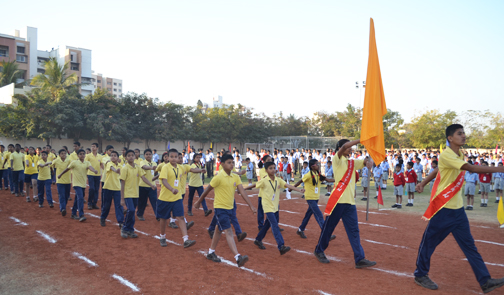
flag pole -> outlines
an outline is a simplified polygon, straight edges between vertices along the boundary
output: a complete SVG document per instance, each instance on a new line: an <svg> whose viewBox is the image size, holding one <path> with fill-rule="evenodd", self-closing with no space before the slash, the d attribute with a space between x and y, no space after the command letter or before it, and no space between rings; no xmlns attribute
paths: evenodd
<svg viewBox="0 0 504 295"><path fill-rule="evenodd" d="M367 201L366 210L366 221L368 221L369 211L369 201L370 197L368 193Z"/></svg>

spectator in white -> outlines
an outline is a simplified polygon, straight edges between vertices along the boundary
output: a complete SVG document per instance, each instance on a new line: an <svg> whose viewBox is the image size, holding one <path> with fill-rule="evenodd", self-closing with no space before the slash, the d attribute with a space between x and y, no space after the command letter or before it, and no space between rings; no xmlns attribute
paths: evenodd
<svg viewBox="0 0 504 295"><path fill-rule="evenodd" d="M155 163L158 164L159 164L159 155L157 154L157 150L155 149L153 149L153 158L152 158Z"/></svg>

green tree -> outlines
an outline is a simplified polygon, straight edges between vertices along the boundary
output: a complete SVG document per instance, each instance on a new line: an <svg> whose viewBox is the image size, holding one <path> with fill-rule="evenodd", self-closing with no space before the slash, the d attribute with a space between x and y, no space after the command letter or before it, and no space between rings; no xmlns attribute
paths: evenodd
<svg viewBox="0 0 504 295"><path fill-rule="evenodd" d="M418 116L414 117L410 125L409 126L411 130L411 141L414 147L419 148L439 148L441 144L445 144L446 140L444 131L446 127L454 123L457 117L456 112L448 110L444 113L442 113L437 110L429 110Z"/></svg>
<svg viewBox="0 0 504 295"><path fill-rule="evenodd" d="M20 86L25 83L17 83L17 81L22 75L22 71L18 69L18 65L16 62L12 61L3 61L1 67L2 67L2 71L0 71L0 87L2 87L8 85L12 83L15 83L16 87Z"/></svg>
<svg viewBox="0 0 504 295"><path fill-rule="evenodd" d="M33 78L31 84L38 87L45 92L50 93L51 97L54 101L58 101L63 94L67 91L73 88L78 88L78 78L76 74L68 74L69 62L65 62L65 65L60 65L57 60L58 59L52 57L44 63L45 70L45 74L39 74Z"/></svg>

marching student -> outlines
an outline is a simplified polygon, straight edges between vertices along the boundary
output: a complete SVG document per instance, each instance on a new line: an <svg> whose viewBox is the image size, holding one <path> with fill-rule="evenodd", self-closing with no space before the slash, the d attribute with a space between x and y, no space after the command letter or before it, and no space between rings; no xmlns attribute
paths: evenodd
<svg viewBox="0 0 504 295"><path fill-rule="evenodd" d="M30 186L33 187L33 198L36 202L38 199L37 183L38 173L37 165L39 158L35 153L35 149L31 146L28 151L28 155L25 156L24 182L26 183L26 196L27 202L31 202L30 197Z"/></svg>
<svg viewBox="0 0 504 295"><path fill-rule="evenodd" d="M9 144L7 148L7 151L4 151L2 155L2 161L0 162L0 166L3 170L3 176L2 174L3 184L4 182L3 188L6 190L10 189L12 194L13 189L12 184L12 171L10 165L10 156L11 154L14 150L14 146L13 144ZM0 180L0 190L2 189L1 182Z"/></svg>
<svg viewBox="0 0 504 295"><path fill-rule="evenodd" d="M38 198L39 204L39 208L43 208L44 196L44 188L45 190L46 197L50 208L54 207L53 203L51 187L52 182L51 177L51 168L52 162L48 162L48 152L44 150L40 153L42 158L37 162L37 166L39 170L37 182Z"/></svg>
<svg viewBox="0 0 504 295"><path fill-rule="evenodd" d="M126 159L126 153L128 150L128 148L127 147L123 147L122 151L122 155L119 157L120 159L119 163L123 166L125 166L126 162L127 162Z"/></svg>
<svg viewBox="0 0 504 295"><path fill-rule="evenodd" d="M9 160L10 162L10 166L12 170L12 178L11 189L17 198L19 195L24 196L24 186L23 188L24 180L24 175L23 175L25 163L25 154L21 150L21 145L16 144L15 149L10 155ZM29 200L29 197L26 199Z"/></svg>
<svg viewBox="0 0 504 295"><path fill-rule="evenodd" d="M302 179L295 184L294 187L298 187L302 183L304 183L305 192L304 195L306 201L308 205L307 211L303 219L301 224L296 233L302 238L305 239L307 238L304 231L312 215L313 215L315 219L322 230L324 222L323 216L318 206L320 195L321 181L334 182L334 179L326 179L326 177L320 174L319 167L319 163L316 159L312 159L308 164L310 171L302 177ZM331 240L336 238L336 236L331 236Z"/></svg>
<svg viewBox="0 0 504 295"><path fill-rule="evenodd" d="M103 207L104 197L104 190L103 192L104 183L106 179L106 172L105 170L107 163L111 161L111 154L113 150L114 152L114 147L111 145L107 145L105 150L105 154L102 157L100 161L100 167L102 168L102 172L100 180L101 184L102 191L101 192L101 207ZM117 162L118 166L120 161L118 157Z"/></svg>
<svg viewBox="0 0 504 295"><path fill-rule="evenodd" d="M340 219L342 219L349 240L354 253L355 267L359 269L376 265L376 262L367 260L360 242L357 213L354 197L355 185L355 170L361 169L367 165L371 166L373 164L367 158L363 160L350 160L349 157L353 146L361 142L358 140L350 141L345 138L337 142L336 150L336 154L333 158L333 169L335 172L335 178L334 180L337 184L330 197L323 214L327 216L324 222L318 243L315 249L314 253L319 262L324 263L330 263L324 253L328 246L332 236L331 236Z"/></svg>
<svg viewBox="0 0 504 295"><path fill-rule="evenodd" d="M377 165L375 163L372 171L375 183L376 194L375 198L377 198L379 191L380 186L384 185L382 183L382 181L383 171L380 165ZM368 199L364 199L362 200L366 200Z"/></svg>
<svg viewBox="0 0 504 295"><path fill-rule="evenodd" d="M184 242L184 248L190 247L194 245L196 241L188 239L187 230L187 225L185 221L182 195L182 191L185 191L185 183L183 188L180 182L182 175L188 172L199 172L199 170L194 170L188 166L179 165L179 152L175 149L170 149L168 152L168 157L169 163L165 164L162 169L159 178L161 181L161 190L156 207L157 208L156 217L160 219L160 244L163 248L167 246L165 233L167 222L171 215L179 221L179 226L181 230Z"/></svg>
<svg viewBox="0 0 504 295"><path fill-rule="evenodd" d="M141 166L141 162L144 160L140 157L140 149L136 149L134 150L135 158L134 163L139 166Z"/></svg>
<svg viewBox="0 0 504 295"><path fill-rule="evenodd" d="M154 190L149 184L141 180L139 186L139 192L138 207L136 215L140 221L145 221L144 214L145 209L147 205L147 201L149 201L155 216L157 209L156 211L157 197L157 185ZM155 171L157 167L157 163L153 161L152 157L152 150L147 148L144 152L145 161L144 159L139 166L145 171L145 178L151 183L155 185Z"/></svg>
<svg viewBox="0 0 504 295"><path fill-rule="evenodd" d="M475 191L476 187L476 183L478 182L478 173L466 172L464 177L465 183L464 195L467 197L467 205L466 210L473 210L474 200ZM472 164L471 160L467 163Z"/></svg>
<svg viewBox="0 0 504 295"><path fill-rule="evenodd" d="M126 165L122 167L120 172L121 192L121 199L124 203L127 209L123 226L120 234L122 238L136 238L139 236L134 232L135 216L135 212L138 205L139 191L139 182L143 181L149 185L153 190L157 189L155 185L150 182L145 176L145 172L139 165L135 164L135 152L129 149L126 153Z"/></svg>
<svg viewBox="0 0 504 295"><path fill-rule="evenodd" d="M70 174L66 174L62 177L56 179L57 185L58 198L60 205L60 211L62 216L66 216L66 208L70 195L70 189L71 183ZM52 163L52 167L55 169L54 174L59 176L64 170L68 168L70 161L68 157L67 158L67 153L65 149L61 149L58 154L59 155Z"/></svg>
<svg viewBox="0 0 504 295"><path fill-rule="evenodd" d="M71 217L82 222L86 220L86 218L84 215L84 190L86 186L86 178L88 169L96 173L98 172L92 167L90 162L84 160L86 156L85 150L81 149L76 152L78 159L71 162L66 169L61 172L58 176L59 179L67 172L71 170L72 172L72 185L76 194L73 205ZM79 215L77 217L77 211L79 211Z"/></svg>
<svg viewBox="0 0 504 295"><path fill-rule="evenodd" d="M266 249L262 242L262 241L271 226L273 234L278 246L281 255L283 255L289 251L290 247L285 246L283 238L278 225L279 207L280 192L282 188L287 188L295 190L304 194L304 189L297 188L288 184L280 178L275 177L275 168L273 162L266 162L265 167L268 174L267 178L263 179L255 184L248 186L247 189L258 188L263 191L262 205L266 216L265 224L256 237L254 243L260 249Z"/></svg>
<svg viewBox="0 0 504 295"><path fill-rule="evenodd" d="M4 178L4 174L7 174L7 171L5 167L4 169L5 157L5 156L7 152L5 151L5 147L4 145L0 145L0 190L4 189L3 188L2 182L3 180L6 188L8 187L8 183L5 181L8 181L8 177L6 178Z"/></svg>
<svg viewBox="0 0 504 295"><path fill-rule="evenodd" d="M400 164L395 165L395 172L393 176L394 178L394 195L396 195L396 203L391 207L401 209L402 207L402 203L403 187L405 186L406 182L403 172L401 172L401 168L402 168ZM407 202L409 203L405 206L410 206L411 203Z"/></svg>
<svg viewBox="0 0 504 295"><path fill-rule="evenodd" d="M79 159L77 152L81 149L81 145L80 142L77 141L73 143L73 147L74 151L68 156L71 162Z"/></svg>
<svg viewBox="0 0 504 295"><path fill-rule="evenodd" d="M101 210L100 223L101 226L106 226L106 219L108 216L112 202L113 201L114 203L116 219L121 230L124 223L124 210L121 204L121 180L120 182L121 166L119 162L119 155L117 151L111 151L110 152L109 157L109 161L106 163L104 171L105 179L104 184L102 189L103 195L102 206Z"/></svg>
<svg viewBox="0 0 504 295"><path fill-rule="evenodd" d="M262 206L262 196L261 191L259 191L258 196L257 218L258 224L258 229L261 230L264 225L264 212ZM263 179L267 177L267 173L264 167L265 163L269 162L273 162L271 156L269 155L265 155L262 159L258 166L260 169L258 176L258 179Z"/></svg>
<svg viewBox="0 0 504 295"><path fill-rule="evenodd" d="M228 245L236 260L238 267L242 267L248 260L248 256L239 254L234 239L230 223L233 216L234 198L234 194L237 189L254 214L256 213L256 210L250 201L242 185L240 177L232 172L233 168L233 157L227 154L222 157L221 163L223 170L213 178L198 201L194 205L197 210L210 191L215 189L214 206L215 213L218 223L219 230L215 231L213 235L211 246L207 255L207 259L217 262L221 261L215 253L215 250L219 241L222 231L226 232L225 233Z"/></svg>
<svg viewBox="0 0 504 295"><path fill-rule="evenodd" d="M503 197L504 179L504 173L496 172L493 174L494 178L494 186L496 193L496 199L495 203L498 203L501 197L502 198ZM498 163L498 167L502 167L504 163L500 162Z"/></svg>
<svg viewBox="0 0 504 295"><path fill-rule="evenodd" d="M51 145L46 145L45 149L48 154L47 160L52 163L54 162L54 161L57 157L55 153L55 150L52 149ZM52 184L56 184L56 176L55 172L52 168L52 164L51 166L51 180Z"/></svg>
<svg viewBox="0 0 504 295"><path fill-rule="evenodd" d="M158 179L164 165L169 163L169 159L168 154L166 151L162 156L162 163L160 163L157 167L155 171L158 173L153 179L153 180L157 180ZM170 221L169 221L168 225L170 228L177 229L179 228L176 224L177 219L170 217ZM182 155L183 162L184 161L184 157L183 153L181 153ZM159 221L159 218L157 217L155 218ZM156 207L157 205L157 200L156 202ZM157 212L156 215L157 216Z"/></svg>
<svg viewBox="0 0 504 295"><path fill-rule="evenodd" d="M364 197L360 200L367 200L367 199L369 196L369 169L365 166L361 169L362 173L362 176L361 185L363 189Z"/></svg>
<svg viewBox="0 0 504 295"><path fill-rule="evenodd" d="M201 165L200 161L202 157L200 153L194 155L193 162L190 167L194 171L198 170L201 172L191 172L189 180L189 185L188 208L188 215L193 217L192 209L195 192L198 192L198 195L200 198L204 191L202 178L201 177L201 173L205 171ZM204 211L205 217L211 214L213 210L209 210L207 206L206 201L203 201L202 204Z"/></svg>
<svg viewBox="0 0 504 295"><path fill-rule="evenodd" d="M417 183L417 175L413 168L413 162L408 162L407 165L407 170L405 174L406 185L405 189L408 194L408 202L409 206L413 206L414 200L415 187Z"/></svg>
<svg viewBox="0 0 504 295"><path fill-rule="evenodd" d="M91 143L91 153L86 154L85 161L91 162L91 165L97 173L90 170L87 171L87 177L89 186L88 199L88 210L95 209L99 209L97 205L100 186L100 168L103 167L101 161L103 156L98 153L98 143Z"/></svg>
<svg viewBox="0 0 504 295"><path fill-rule="evenodd" d="M183 157L181 153L178 153L178 159L177 164L182 168L182 172L180 175L180 182L179 184L181 188L182 192L181 191L182 199L183 200L184 200L186 192L187 177L188 177L191 167L187 164L183 164ZM184 221L186 225L187 230L188 230L194 225L194 221L188 222L187 221L185 217L184 216ZM194 159L195 153L193 153L191 160L191 161ZM176 216L173 216L173 210L172 212L172 216L170 217L174 218ZM178 219L174 219L175 221Z"/></svg>
<svg viewBox="0 0 504 295"><path fill-rule="evenodd" d="M487 207L488 201L488 195L490 191L490 184L492 176L492 174L490 173L480 173L479 176L479 180L481 192L481 202L480 207ZM488 167L488 163L482 160L481 165L481 166Z"/></svg>
<svg viewBox="0 0 504 295"><path fill-rule="evenodd" d="M487 167L479 165L470 165L464 161L464 154L459 150L466 142L466 136L462 125L452 124L446 128L447 147L442 153L439 159L439 168L432 173L417 185L417 191L421 193L426 184L437 176L438 185L435 186L429 206L423 216L424 220L429 220L421 241L416 262L415 283L428 289L438 289L438 285L431 280L428 275L430 268L430 259L437 246L451 233L464 253L484 293L489 292L504 285L504 278L492 279L484 262L476 247L470 231L469 223L464 209L461 190L465 171L480 173L504 172L504 167Z"/></svg>

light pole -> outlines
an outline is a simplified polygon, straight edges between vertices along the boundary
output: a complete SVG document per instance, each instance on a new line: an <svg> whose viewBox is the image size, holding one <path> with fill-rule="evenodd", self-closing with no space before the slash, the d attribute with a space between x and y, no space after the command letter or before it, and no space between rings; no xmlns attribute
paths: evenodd
<svg viewBox="0 0 504 295"><path fill-rule="evenodd" d="M359 89L359 107L363 108L362 107L361 101L362 97L362 89L365 88L366 84L365 80L364 82L363 80L361 84L358 83L360 82L356 82L356 89Z"/></svg>

